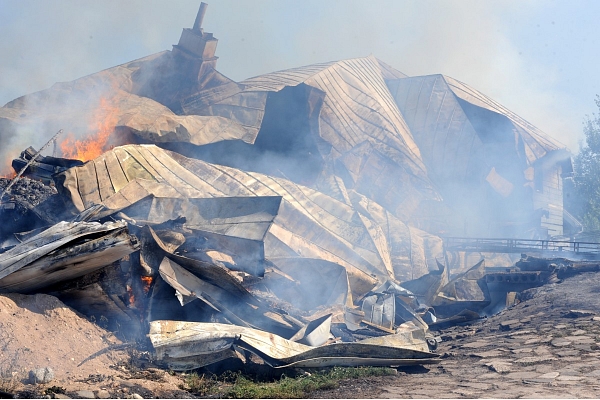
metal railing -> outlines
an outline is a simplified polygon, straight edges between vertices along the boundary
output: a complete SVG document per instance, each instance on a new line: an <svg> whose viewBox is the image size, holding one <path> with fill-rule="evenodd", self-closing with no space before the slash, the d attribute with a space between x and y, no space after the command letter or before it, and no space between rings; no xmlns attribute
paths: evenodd
<svg viewBox="0 0 600 400"><path fill-rule="evenodd" d="M555 253L574 253L584 255L600 255L600 243L592 242L585 242L562 240L511 239L507 238L475 238L453 237L444 237L444 243L447 250L481 252L508 253L522 253L533 252L546 253L550 252Z"/></svg>

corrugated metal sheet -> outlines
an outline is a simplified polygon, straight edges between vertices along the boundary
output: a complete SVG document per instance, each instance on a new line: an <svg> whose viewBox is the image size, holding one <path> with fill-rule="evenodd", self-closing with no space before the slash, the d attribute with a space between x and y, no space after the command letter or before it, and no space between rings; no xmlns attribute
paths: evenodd
<svg viewBox="0 0 600 400"><path fill-rule="evenodd" d="M409 260L420 257L425 260L424 249L405 247L411 236L421 235L407 229L405 224L374 203L359 213L353 207L314 190L283 179L186 158L151 145L129 145L116 148L78 168L69 169L62 176L64 190L82 210L100 202L112 210L123 209L149 196L196 199L207 198L259 197L265 201L277 197L282 199L281 205L266 214L264 224L260 219L242 227L221 229L226 221L214 218L217 214L202 222L202 216L191 216L190 223L198 229L209 230L224 235L259 237L249 233L258 229L264 231L265 257L281 255L278 250L283 243L297 256L321 258L342 265L347 269L358 293L370 289L366 284L373 281L371 275L382 278L403 279L423 274L437 267L431 258L424 263L432 266L413 268ZM176 218L183 209L174 206L170 213L168 207L160 207L162 219ZM95 166L103 160L111 160L115 165L97 175ZM106 193L117 192L108 198L101 198L101 187ZM85 185L81 185L83 176L94 179L86 179ZM233 200L222 199L228 204ZM378 218L371 216L377 211ZM424 253L417 257L416 252ZM195 209L187 206L188 211Z"/></svg>
<svg viewBox="0 0 600 400"><path fill-rule="evenodd" d="M373 57L366 57L304 67L267 74L240 82L250 90L280 91L284 86L293 86L303 83L323 91L326 95L319 120L319 136L333 146L334 154L341 154L362 143L371 140L385 145L392 149L405 155L412 171L417 176L426 177L425 168L420 157L420 153L405 122L385 85L379 61Z"/></svg>
<svg viewBox="0 0 600 400"><path fill-rule="evenodd" d="M424 337L416 337L410 332L403 332L393 335L350 343L338 343L316 347L304 345L278 336L271 333L244 327L211 323L198 323L161 320L151 322L149 336L156 351L158 359L172 362L171 366L176 368L179 357L189 360L195 356L195 366L189 369L201 367L203 358L230 348L234 345L255 353L272 366L277 368L290 367L360 366L393 366L430 364L439 362L439 356L430 352Z"/></svg>
<svg viewBox="0 0 600 400"><path fill-rule="evenodd" d="M536 207L549 207L533 200L533 168L538 175L548 168L548 157L565 147L491 99L461 82L442 75L429 75L387 80L386 82L399 108L406 120L425 160L430 178L435 182L445 200L456 205L464 205L464 212L454 212L452 218L459 217L448 225L454 234L465 235L501 236L526 235L536 223L529 217ZM564 162L564 158L553 162ZM472 202L476 198L484 201Z"/></svg>
<svg viewBox="0 0 600 400"><path fill-rule="evenodd" d="M444 78L455 95L464 100L476 105L505 116L511 120L519 129L519 133L523 138L526 144L531 150L531 154L528 162L533 163L537 159L541 158L549 151L566 148L566 146L543 132L519 116L512 112L489 97L461 82L455 79L444 76Z"/></svg>

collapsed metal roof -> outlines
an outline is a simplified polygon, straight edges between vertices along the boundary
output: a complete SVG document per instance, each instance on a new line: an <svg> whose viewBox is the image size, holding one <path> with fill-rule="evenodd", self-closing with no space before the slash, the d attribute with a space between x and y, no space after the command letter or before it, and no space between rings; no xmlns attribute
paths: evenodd
<svg viewBox="0 0 600 400"><path fill-rule="evenodd" d="M425 333L435 318L429 305L453 311L470 303L479 309L494 304L484 284L484 262L450 279L440 234L460 230L466 221L477 223L514 225L515 220L527 220L527 228L514 228L516 234L538 225L547 212L553 221L562 217L562 202L555 199L560 191L560 173L568 157L561 145L486 96L453 79L440 75L410 78L372 56L289 69L235 82L216 71L216 38L202 30L203 5L192 29L185 29L173 51L161 52L14 100L0 110L0 128L9 134L62 128L76 134L98 130L89 123L108 125L109 135L100 152L83 164L52 168L55 158L44 158L44 179L53 179L66 206L46 218L55 218L55 225L0 253L0 290L37 290L67 279L72 279L121 259L129 279L128 290L149 276L152 287L137 293L147 299L142 317L150 323L150 337L160 357L173 368L190 369L230 357L240 348L256 353L273 367L339 365L394 365L436 362ZM113 301L124 319L130 310L103 287L87 285L81 292ZM553 197L534 195L536 181L551 188ZM82 250L81 258L70 258L70 248ZM553 181L538 178L550 170ZM50 279L31 282L46 273ZM473 311L457 315L471 319ZM389 335L365 340L362 336ZM55 260L55 250L65 259Z"/></svg>
<svg viewBox="0 0 600 400"><path fill-rule="evenodd" d="M380 206L357 194L353 195L355 205L347 204L309 188L284 179L186 158L152 145L127 145L112 150L78 168L72 168L59 175L59 190L68 195L79 213L96 204L102 204L109 209L105 215L132 207L130 217L160 223L182 215L186 217L188 227L227 236L263 242L263 257L308 257L326 260L342 265L350 271L351 280L368 283L357 293L365 293L375 285L374 278L405 280L420 276L436 268L435 257L442 257L441 240L414 227L410 227ZM150 197L152 202L137 212L133 206Z"/></svg>

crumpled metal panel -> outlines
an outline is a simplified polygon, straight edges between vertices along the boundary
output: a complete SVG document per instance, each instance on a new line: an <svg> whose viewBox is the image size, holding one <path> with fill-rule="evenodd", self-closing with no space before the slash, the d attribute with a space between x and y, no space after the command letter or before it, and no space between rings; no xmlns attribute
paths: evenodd
<svg viewBox="0 0 600 400"><path fill-rule="evenodd" d="M292 332L300 328L292 325L278 314L259 303L255 298L253 302L249 293L243 298L234 295L217 286L206 282L165 256L159 270L160 276L182 296L196 297L218 312L231 322L239 326L252 327L283 334ZM259 306L251 305L258 302Z"/></svg>
<svg viewBox="0 0 600 400"><path fill-rule="evenodd" d="M435 218L438 222L446 224L445 230L451 235L490 237L519 237L540 224L539 218L528 227L526 221L535 219L531 212L535 209L541 207L535 198L533 176L534 164L537 176L551 166L564 165L568 168L571 162L566 147L493 100L463 83L442 74L386 80L387 84L418 145L428 170L428 175L452 209ZM507 197L520 200L512 201L513 207L505 207ZM478 201L484 196L487 200L483 202Z"/></svg>
<svg viewBox="0 0 600 400"><path fill-rule="evenodd" d="M308 311L315 310L320 307L325 307L337 305L344 306L352 306L352 294L348 271L339 264L323 260L306 257L269 257L269 262L273 264L277 270L265 273L265 283L276 296L302 310ZM281 272L285 277L279 279Z"/></svg>
<svg viewBox="0 0 600 400"><path fill-rule="evenodd" d="M373 199L387 206L386 201L394 203L392 211L401 217L414 214L420 201L426 198L440 200L439 196L430 182L418 148L382 77L403 76L388 66L384 66L372 56L323 64L317 64L258 76L241 82L251 94L259 90L275 92L289 86L296 86L302 83L325 93L318 120L318 125L311 133L319 137L320 151L327 163L334 162L368 143L384 155L364 164L361 158L354 158L346 168L359 171L368 168L361 174L367 177L360 187L360 193L374 195ZM330 187L332 164L323 171L317 186L324 188ZM386 181L383 187L375 185L380 189L385 189L383 193L373 192L373 182L380 179ZM384 159L389 161L385 170L380 163ZM341 192L334 189L335 194Z"/></svg>
<svg viewBox="0 0 600 400"><path fill-rule="evenodd" d="M406 329L406 324L424 332L428 329L428 326L423 320L414 310L418 304L413 293L391 281L386 281L378 287L374 289L363 299L361 308L364 314L362 322L370 326L376 327L391 334L398 333L398 329Z"/></svg>
<svg viewBox="0 0 600 400"><path fill-rule="evenodd" d="M536 157L528 159L531 164L537 159L542 158L545 154L554 150L565 148L565 145L545 134L540 130L487 96L463 83L450 77L445 78L454 94L464 100L481 107L505 116L510 119L517 129L526 144L531 150L528 151L528 155Z"/></svg>
<svg viewBox="0 0 600 400"><path fill-rule="evenodd" d="M358 296L368 292L377 282L403 275L396 269L411 266L401 264L390 269L390 263L398 257L398 252L405 251L405 259L416 258L409 253L416 249L406 249L401 237L395 236L394 229L405 225L391 215L378 216L373 224L369 210L361 217L353 207L318 192L283 179L235 169L186 158L150 145L126 145L107 152L97 159L107 161L107 175L96 175L95 163L87 163L83 166L69 169L62 174L60 192L73 199L75 206L85 209L101 201L108 209L99 216L106 216L128 208L145 199L170 197L190 200L150 201L150 208L142 207L147 213L143 219L152 218L156 223L186 215L200 228L218 233L244 236L268 228L264 238L264 258L281 257L281 253L271 254L271 249L288 248L295 256L319 258L341 265L347 269L352 290ZM227 224L226 215L216 214L203 218L192 210L198 210L193 198L264 197L264 200L247 200L249 213L242 218L248 218L256 213L249 208L250 203L270 202L275 196L283 199L272 222L267 214L273 215L276 210L266 211L265 218L254 219L247 227L233 226L224 231L217 227ZM227 210L226 204L240 200L214 200L215 204L223 203L214 210ZM103 200L101 187L111 188L116 193ZM218 223L210 228L213 220ZM172 211L166 203L173 205ZM85 188L80 186L85 180Z"/></svg>
<svg viewBox="0 0 600 400"><path fill-rule="evenodd" d="M241 284L237 279L232 276L227 268L207 262L190 258L177 254L170 253L160 239L151 228L148 228L154 239L164 252L165 256L194 274L197 277L221 289L229 295L235 296L240 300L256 305L260 304ZM163 257L161 264L165 261Z"/></svg>
<svg viewBox="0 0 600 400"><path fill-rule="evenodd" d="M435 297L442 287L444 287L448 282L448 275L447 268L436 260L438 267L438 271L433 271L414 280L402 282L402 287L406 288L416 295L421 303L427 305L431 305Z"/></svg>
<svg viewBox="0 0 600 400"><path fill-rule="evenodd" d="M468 152L475 153L482 149L482 144L476 137L473 126L461 108L458 99L505 117L509 121L518 137L508 138L514 141L520 137L525 146L525 153L528 165L532 165L538 159L555 150L566 147L558 142L484 94L453 78L442 75L430 75L390 80L386 81L401 111L412 129L430 169L434 172L439 168L438 164L452 166L452 173L462 176L459 171L466 172L466 164L469 158ZM443 135L456 141L456 145L435 147L436 135ZM460 157L467 155L461 162ZM428 162L435 159L436 163ZM428 138L424 131L429 133Z"/></svg>
<svg viewBox="0 0 600 400"><path fill-rule="evenodd" d="M484 278L485 274L485 265L484 260L482 260L467 271L459 275L453 279L438 292L431 305L442 314L459 312L463 309L471 307L478 311L490 304L491 299L487 285Z"/></svg>
<svg viewBox="0 0 600 400"><path fill-rule="evenodd" d="M102 223L93 222L61 222L29 238L22 243L0 254L0 291L7 291L30 292L65 280L77 278L108 265L135 251L139 248L139 243L129 235L126 222L122 221Z"/></svg>
<svg viewBox="0 0 600 400"><path fill-rule="evenodd" d="M184 357L210 353L223 350L231 347L243 335L254 338L258 342L266 343L265 349L270 356L276 358L283 358L302 353L312 347L285 339L275 334L242 326L213 323L186 322L180 321L158 320L150 322L149 337L156 351L157 359L167 356L172 357Z"/></svg>
<svg viewBox="0 0 600 400"><path fill-rule="evenodd" d="M273 73L251 78L241 82L249 90L279 91L286 86L293 86L304 83L327 93L323 107L321 128L328 126L340 131L336 133L321 131L321 136L335 147L340 154L350 149L346 144L357 145L371 137L390 143L392 147L411 155L414 163L421 166L419 152L403 119L395 106L382 78L380 67L377 60L373 56L322 64L317 64ZM339 123L340 114L356 123ZM345 110L340 113L332 111L342 105ZM362 118L367 107L370 113L368 118ZM372 96L357 96L361 91ZM361 130L355 128L362 125ZM335 88L332 82L336 82Z"/></svg>
<svg viewBox="0 0 600 400"><path fill-rule="evenodd" d="M395 296L392 294L377 293L364 298L362 304L362 310L365 314L363 321L381 328L391 331L393 331L396 311L395 308Z"/></svg>
<svg viewBox="0 0 600 400"><path fill-rule="evenodd" d="M395 346L381 345L368 340L351 343L338 343L316 347L303 345L280 337L274 334L244 327L211 323L197 323L160 320L150 323L150 339L156 351L158 361L168 357L173 358L179 355L189 357L217 352L234 345L252 352L264 359L268 364L276 368L293 366L300 367L314 367L334 365L356 366L363 365L381 366L426 364L438 362L438 355L428 351L414 350L415 345L421 344L423 349L428 349L424 339L399 335L389 341Z"/></svg>
<svg viewBox="0 0 600 400"><path fill-rule="evenodd" d="M300 343L315 347L325 344L330 337L331 336L330 331L332 318L332 314L328 314L311 321L307 324L290 339L292 341L296 341Z"/></svg>

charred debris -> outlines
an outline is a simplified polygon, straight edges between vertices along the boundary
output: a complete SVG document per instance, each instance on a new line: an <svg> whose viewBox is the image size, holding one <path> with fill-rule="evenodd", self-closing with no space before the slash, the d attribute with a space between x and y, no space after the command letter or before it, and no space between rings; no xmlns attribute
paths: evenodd
<svg viewBox="0 0 600 400"><path fill-rule="evenodd" d="M597 244L550 240L551 236L577 233L577 221L564 215L560 180L572 171L567 149L478 91L446 76L409 77L373 57L312 65L235 82L216 71L216 38L201 28L207 6L202 3L193 28L184 29L179 43L170 50L14 100L0 110L0 128L13 135L29 124L29 115L73 131L84 130L81 115L97 116L110 124L108 136L97 130L92 139L100 150L91 156L58 154L55 138L54 156L43 156L30 147L11 163L17 178L1 178L0 293L48 293L129 341L148 338L157 363L173 370L189 370L233 359L247 361L252 353L273 368L340 366L396 366L438 363L436 329L477 320L519 301L519 292L583 271L600 269L600 263L548 257L549 243L573 257L596 258ZM502 243L446 239L459 233L471 237L527 237L521 247ZM515 259L515 251L531 253Z"/></svg>

